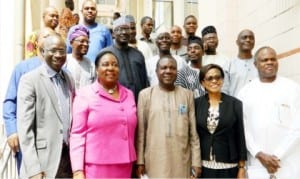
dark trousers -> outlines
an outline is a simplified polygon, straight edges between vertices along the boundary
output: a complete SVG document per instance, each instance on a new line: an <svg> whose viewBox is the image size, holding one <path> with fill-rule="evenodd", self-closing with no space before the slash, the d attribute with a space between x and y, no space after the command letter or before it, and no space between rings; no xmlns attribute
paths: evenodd
<svg viewBox="0 0 300 179"><path fill-rule="evenodd" d="M69 147L64 143L63 145L61 158L58 170L55 178L72 178L72 173L70 157L69 152Z"/></svg>
<svg viewBox="0 0 300 179"><path fill-rule="evenodd" d="M237 167L232 168L228 169L211 169L203 167L202 168L201 177L199 178L235 178L237 177L238 169Z"/></svg>

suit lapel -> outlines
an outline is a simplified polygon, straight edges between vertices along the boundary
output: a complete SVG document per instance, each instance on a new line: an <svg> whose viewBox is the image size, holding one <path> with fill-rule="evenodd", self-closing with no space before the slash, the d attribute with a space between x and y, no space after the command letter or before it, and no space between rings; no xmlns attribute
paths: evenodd
<svg viewBox="0 0 300 179"><path fill-rule="evenodd" d="M41 73L41 80L45 91L46 91L50 98L53 106L57 115L62 122L62 119L61 112L59 108L58 99L54 89L54 86L50 78L47 73L46 69L44 68L42 68Z"/></svg>
<svg viewBox="0 0 300 179"><path fill-rule="evenodd" d="M70 109L69 107L70 115L70 123L72 120L72 107L73 99L75 94L75 90L74 86L75 86L73 82L70 77L66 71L62 70L64 77L65 77L68 89L69 97L69 103Z"/></svg>

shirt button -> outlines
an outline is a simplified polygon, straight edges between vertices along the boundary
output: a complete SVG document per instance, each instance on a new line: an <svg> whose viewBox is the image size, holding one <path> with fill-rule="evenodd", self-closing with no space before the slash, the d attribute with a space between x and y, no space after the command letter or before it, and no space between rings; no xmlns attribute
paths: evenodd
<svg viewBox="0 0 300 179"><path fill-rule="evenodd" d="M63 130L61 128L60 131L61 135L63 132Z"/></svg>

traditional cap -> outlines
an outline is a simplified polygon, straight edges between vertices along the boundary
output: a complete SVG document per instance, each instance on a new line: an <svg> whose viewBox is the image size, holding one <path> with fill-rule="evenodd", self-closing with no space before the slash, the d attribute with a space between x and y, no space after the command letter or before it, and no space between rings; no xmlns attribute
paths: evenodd
<svg viewBox="0 0 300 179"><path fill-rule="evenodd" d="M202 37L206 35L206 34L213 33L217 33L216 28L213 26L208 26L204 28L203 27L202 33Z"/></svg>
<svg viewBox="0 0 300 179"><path fill-rule="evenodd" d="M70 33L69 38L68 38L70 42L76 38L80 36L88 36L89 38L89 30L85 27L82 25L78 25L74 26L74 27L70 29Z"/></svg>
<svg viewBox="0 0 300 179"><path fill-rule="evenodd" d="M130 25L130 22L128 18L125 17L127 16L122 16L117 19L113 21L113 29L114 29L119 26L126 25Z"/></svg>
<svg viewBox="0 0 300 179"><path fill-rule="evenodd" d="M131 15L126 15L125 17L128 21L130 23L135 23L135 20L133 16Z"/></svg>

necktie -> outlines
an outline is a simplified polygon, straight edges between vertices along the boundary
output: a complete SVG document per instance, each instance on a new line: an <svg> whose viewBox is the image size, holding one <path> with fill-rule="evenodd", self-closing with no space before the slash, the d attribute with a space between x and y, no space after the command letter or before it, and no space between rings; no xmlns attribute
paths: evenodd
<svg viewBox="0 0 300 179"><path fill-rule="evenodd" d="M69 98L69 94L66 82L62 77L61 74L57 73L54 77L54 81L55 83L58 100L60 110L62 118L63 126L63 137L65 142L68 143L69 134L70 120L70 107Z"/></svg>

